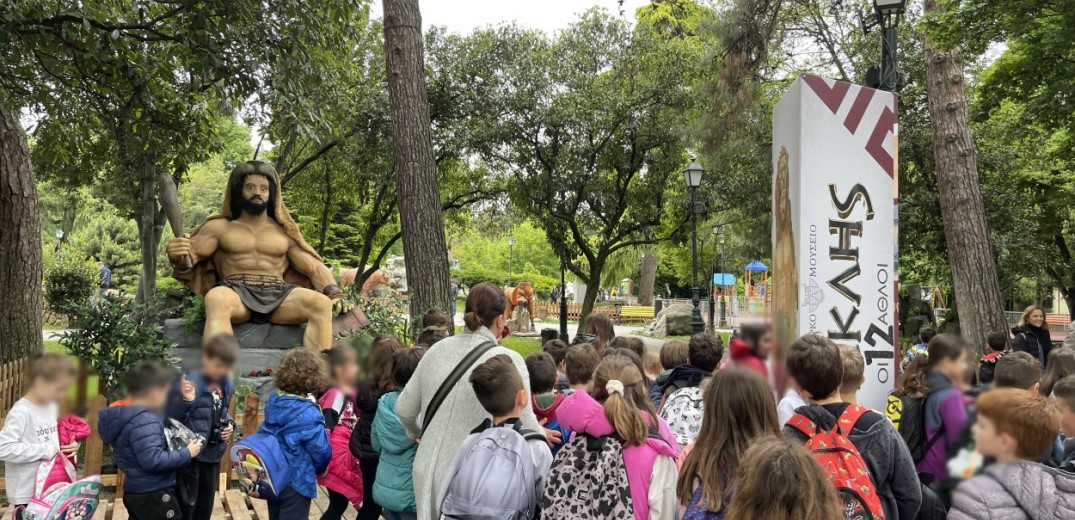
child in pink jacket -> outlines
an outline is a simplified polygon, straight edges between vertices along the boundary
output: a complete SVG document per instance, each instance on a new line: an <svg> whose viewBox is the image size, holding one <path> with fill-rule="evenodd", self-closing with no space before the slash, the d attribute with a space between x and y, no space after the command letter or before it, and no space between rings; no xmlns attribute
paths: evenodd
<svg viewBox="0 0 1075 520"><path fill-rule="evenodd" d="M329 495L329 506L322 516L320 520L340 520L350 503L357 509L363 500L363 490L361 473L358 461L349 450L349 441L358 419L355 412L354 401L355 391L354 384L358 377L358 369L356 353L351 347L343 346L323 351L323 356L328 366L334 385L324 392L320 398L319 403L324 413L332 451L332 456L327 471L318 478L318 483L326 487Z"/></svg>
<svg viewBox="0 0 1075 520"><path fill-rule="evenodd" d="M562 426L577 433L597 437L619 434L623 442L623 456L636 520L672 520L676 518L678 507L675 489L677 474L676 461L679 451L675 438L664 421L657 415L651 404L643 376L633 360L621 354L610 354L603 359L595 370L592 393L577 392L564 399L556 413ZM606 409L614 400L616 409L627 405L637 411L638 416L653 434L638 438L628 438L615 422L621 419Z"/></svg>

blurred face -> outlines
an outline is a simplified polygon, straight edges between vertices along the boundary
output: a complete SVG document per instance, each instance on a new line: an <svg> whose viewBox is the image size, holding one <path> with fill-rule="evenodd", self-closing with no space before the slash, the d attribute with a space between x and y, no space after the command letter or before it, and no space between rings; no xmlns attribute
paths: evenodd
<svg viewBox="0 0 1075 520"><path fill-rule="evenodd" d="M995 427L995 423L987 417L979 415L975 424L972 429L976 445L977 451L984 456L996 457L998 458L1015 452L1015 440L1009 435L998 432Z"/></svg>
<svg viewBox="0 0 1075 520"><path fill-rule="evenodd" d="M335 381L339 384L351 386L355 384L359 376L359 368L357 362L354 358L350 358L348 361L341 365L336 367L332 375Z"/></svg>
<svg viewBox="0 0 1075 520"><path fill-rule="evenodd" d="M1075 437L1075 410L1072 410L1063 399L1057 399L1056 403L1061 413L1061 430L1066 438L1070 438Z"/></svg>
<svg viewBox="0 0 1075 520"><path fill-rule="evenodd" d="M34 392L41 401L51 403L60 401L66 398L69 389L73 382L73 378L67 375L61 375L53 381L49 381L44 378L39 378L34 385Z"/></svg>
<svg viewBox="0 0 1075 520"><path fill-rule="evenodd" d="M1039 309L1035 309L1037 310L1032 311L1028 318L1028 322L1035 327L1042 327L1045 321L1045 317L1043 311Z"/></svg>
<svg viewBox="0 0 1075 520"><path fill-rule="evenodd" d="M757 354L761 357L767 357L772 353L775 348L776 343L775 334L771 331L767 331L758 339Z"/></svg>
<svg viewBox="0 0 1075 520"><path fill-rule="evenodd" d="M958 358L952 359L943 359L936 365L936 369L942 372L955 382L960 383L964 382L969 365L967 353L964 351Z"/></svg>
<svg viewBox="0 0 1075 520"><path fill-rule="evenodd" d="M151 390L147 393L143 400L144 405L151 410L158 410L163 408L166 402L168 393L168 387L159 387Z"/></svg>
<svg viewBox="0 0 1075 520"><path fill-rule="evenodd" d="M224 378L228 376L232 367L219 358L202 355L201 360L201 370L203 375L208 379L216 381Z"/></svg>

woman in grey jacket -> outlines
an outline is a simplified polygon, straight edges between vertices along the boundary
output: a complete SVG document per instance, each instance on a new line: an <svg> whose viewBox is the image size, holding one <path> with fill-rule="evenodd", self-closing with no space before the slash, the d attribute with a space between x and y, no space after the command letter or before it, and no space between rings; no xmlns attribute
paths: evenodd
<svg viewBox="0 0 1075 520"><path fill-rule="evenodd" d="M430 420L428 427L423 434L422 426L431 401L438 389L457 365L474 349L488 342L498 343L505 325L504 316L506 301L502 290L493 284L483 283L472 288L466 302L464 318L466 329L463 333L443 339L432 346L422 358L410 381L398 398L396 411L409 436L419 441L413 472L413 480L419 520L437 520L440 516L436 499L443 478L458 450L469 433L489 416L477 399L468 378L474 367L498 354L507 354L521 374L525 388L529 388L529 378L524 359L517 353L499 345L488 350L466 369ZM522 427L534 431L543 431L528 402L521 414Z"/></svg>

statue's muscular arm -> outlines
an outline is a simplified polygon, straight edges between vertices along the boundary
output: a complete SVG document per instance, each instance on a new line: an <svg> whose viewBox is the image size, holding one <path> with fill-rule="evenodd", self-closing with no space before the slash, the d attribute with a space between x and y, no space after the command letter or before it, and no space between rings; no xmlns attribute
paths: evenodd
<svg viewBox="0 0 1075 520"><path fill-rule="evenodd" d="M326 265L318 259L300 247L293 241L290 240L290 246L287 253L288 259L291 264L295 269L309 277L317 291L323 291L327 286L336 284L332 273Z"/></svg>
<svg viewBox="0 0 1075 520"><path fill-rule="evenodd" d="M215 219L207 222L198 230L194 237L185 236L174 238L166 248L170 262L177 268L184 257L190 256L193 264L210 257L216 252L219 246L219 238L227 226L227 222L222 219Z"/></svg>

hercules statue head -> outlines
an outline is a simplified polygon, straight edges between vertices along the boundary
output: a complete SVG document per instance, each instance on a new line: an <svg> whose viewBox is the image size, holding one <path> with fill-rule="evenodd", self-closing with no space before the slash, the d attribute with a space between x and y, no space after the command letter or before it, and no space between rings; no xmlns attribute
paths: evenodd
<svg viewBox="0 0 1075 520"><path fill-rule="evenodd" d="M279 180L277 172L270 164L260 161L249 161L238 165L231 172L228 183L228 204L226 208L229 212L229 219L234 220L240 217L243 212L253 215L258 215L267 211L270 218L277 220L277 209L279 201Z"/></svg>

